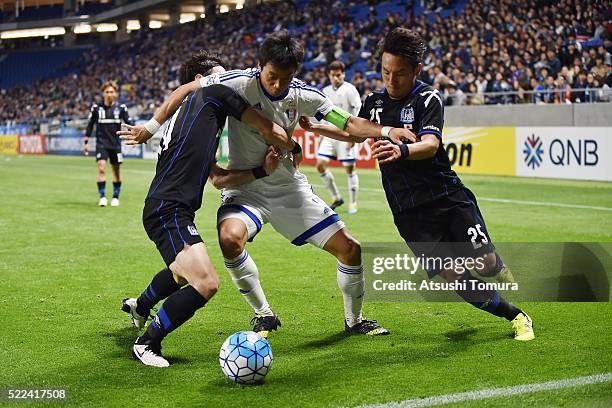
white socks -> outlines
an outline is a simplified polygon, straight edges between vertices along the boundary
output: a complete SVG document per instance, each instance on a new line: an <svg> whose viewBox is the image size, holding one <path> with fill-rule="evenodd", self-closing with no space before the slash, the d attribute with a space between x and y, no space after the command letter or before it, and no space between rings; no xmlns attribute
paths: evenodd
<svg viewBox="0 0 612 408"><path fill-rule="evenodd" d="M365 283L362 265L354 266L346 265L338 261L337 282L343 295L345 318L347 325L351 327L362 321L362 309Z"/></svg>
<svg viewBox="0 0 612 408"><path fill-rule="evenodd" d="M332 196L333 200L336 201L340 199L341 197L340 193L337 186L336 185L333 174L327 169L326 168L325 172L320 174L321 177L324 183L324 184Z"/></svg>
<svg viewBox="0 0 612 408"><path fill-rule="evenodd" d="M232 260L225 259L225 264L231 276L234 283L244 298L254 310L257 315L262 316L272 316L273 313L268 303L260 283L258 269L255 263L246 250L243 250L242 254Z"/></svg>
<svg viewBox="0 0 612 408"><path fill-rule="evenodd" d="M350 173L352 174L347 174L348 178L349 201L349 204L354 205L356 205L357 195L358 190L359 186L359 179L357 174L355 173Z"/></svg>

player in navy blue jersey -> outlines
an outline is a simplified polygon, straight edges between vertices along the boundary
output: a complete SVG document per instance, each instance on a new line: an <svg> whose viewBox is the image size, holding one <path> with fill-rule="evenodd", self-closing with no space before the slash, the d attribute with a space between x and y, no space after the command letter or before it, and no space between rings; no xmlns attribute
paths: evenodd
<svg viewBox="0 0 612 408"><path fill-rule="evenodd" d="M96 148L95 157L98 169L97 183L99 195L99 206L107 206L106 189L106 159L111 162L113 177L113 197L111 201L111 206L118 206L121 186L120 166L123 160L121 150L121 141L116 132L121 129L121 123L133 124L130 120L126 105L118 103L118 85L113 81L107 81L102 85L103 105L94 104L91 108L89 122L85 134L83 150L85 155L89 155L88 146L89 139L93 134L93 129L95 125Z"/></svg>
<svg viewBox="0 0 612 408"><path fill-rule="evenodd" d="M416 143L396 144L388 140L378 140L373 147L373 155L379 162L385 194L399 232L416 256L443 258L448 256L482 258L475 271L482 276L495 276L499 282L513 282L513 277L495 250L473 193L465 186L450 166L448 155L442 143L443 115L443 100L439 92L433 87L418 80L427 46L418 34L404 28L396 28L387 35L380 45L382 72L385 89L367 96L361 109L359 116L389 127L403 127L411 130L417 137ZM472 281L483 282L469 273L459 273L452 269L428 269L430 278L438 274L449 282L465 283L466 290L456 290L462 298L478 308L511 321L515 332L515 339L525 341L534 339L531 319L526 313L506 301L494 290L472 290ZM308 130L340 136L338 129L324 125L314 125L304 118L301 125ZM358 142L364 140L344 133L346 139Z"/></svg>

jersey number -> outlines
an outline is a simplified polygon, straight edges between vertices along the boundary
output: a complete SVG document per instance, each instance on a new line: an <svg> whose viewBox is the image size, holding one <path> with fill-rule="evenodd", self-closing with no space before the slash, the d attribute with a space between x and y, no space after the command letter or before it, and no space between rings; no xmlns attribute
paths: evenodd
<svg viewBox="0 0 612 408"><path fill-rule="evenodd" d="M374 121L379 124L381 123L380 116L383 110L382 108L372 108L370 112L371 116L370 121L374 122Z"/></svg>
<svg viewBox="0 0 612 408"><path fill-rule="evenodd" d="M482 243L487 244L489 241L485 234L481 229L481 224L477 224L473 227L468 228L467 233L471 240L474 249L478 249L482 247ZM480 238L481 243L476 241Z"/></svg>

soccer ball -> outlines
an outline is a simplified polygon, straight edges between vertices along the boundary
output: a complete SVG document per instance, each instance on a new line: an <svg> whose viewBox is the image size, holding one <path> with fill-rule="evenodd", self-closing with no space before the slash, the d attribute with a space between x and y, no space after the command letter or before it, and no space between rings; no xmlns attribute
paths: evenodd
<svg viewBox="0 0 612 408"><path fill-rule="evenodd" d="M268 341L258 334L252 331L242 331L233 334L227 338L221 347L219 357L220 366L225 376L236 383L243 384L256 384L262 382L270 369L273 361L272 351Z"/></svg>

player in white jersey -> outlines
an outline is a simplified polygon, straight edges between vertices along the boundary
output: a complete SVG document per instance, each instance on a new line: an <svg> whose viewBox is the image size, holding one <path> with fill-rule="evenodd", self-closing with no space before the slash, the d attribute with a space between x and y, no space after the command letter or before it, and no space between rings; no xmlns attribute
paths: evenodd
<svg viewBox="0 0 612 408"><path fill-rule="evenodd" d="M258 267L245 249L247 241L251 241L261 229L263 224L268 223L295 245L310 243L334 255L338 259L337 281L344 298L345 328L348 332L369 335L381 335L390 333L374 321L364 319L362 315L364 283L360 244L352 237L338 216L314 193L305 176L296 169L301 157L301 147L296 142L291 152L285 152L285 158L275 173L236 188L222 190L223 203L218 212L218 229L220 246L233 281L255 312L254 330L264 335L280 326L279 318L273 313L260 285ZM152 135L146 129L165 121L171 116L187 94L198 87L219 83L232 88L252 106L261 110L262 115L284 127L290 135L302 115L324 119L355 136L366 137L387 137L397 141L404 139L415 140L412 133L402 128L384 127L352 115L334 105L321 91L293 78L303 60L304 50L300 43L285 32L278 32L268 36L261 45L259 55L261 69L250 69L219 74L179 87L156 112L154 117L146 126L132 128L137 135L132 139L139 141L147 140ZM229 169L238 170L260 166L267 146L263 139L248 128L229 119Z"/></svg>
<svg viewBox="0 0 612 408"><path fill-rule="evenodd" d="M359 147L353 142L345 142L322 136L318 149L316 167L326 187L332 196L333 202L329 208L335 209L344 203L334 179L333 175L327 168L330 160L337 160L341 162L348 176L349 206L347 213L352 214L357 212L358 174L354 171ZM323 88L323 93L330 98L334 105L356 116L359 112L361 107L361 98L358 91L351 83L345 82L345 64L340 61L333 61L328 67L328 74L331 84Z"/></svg>

